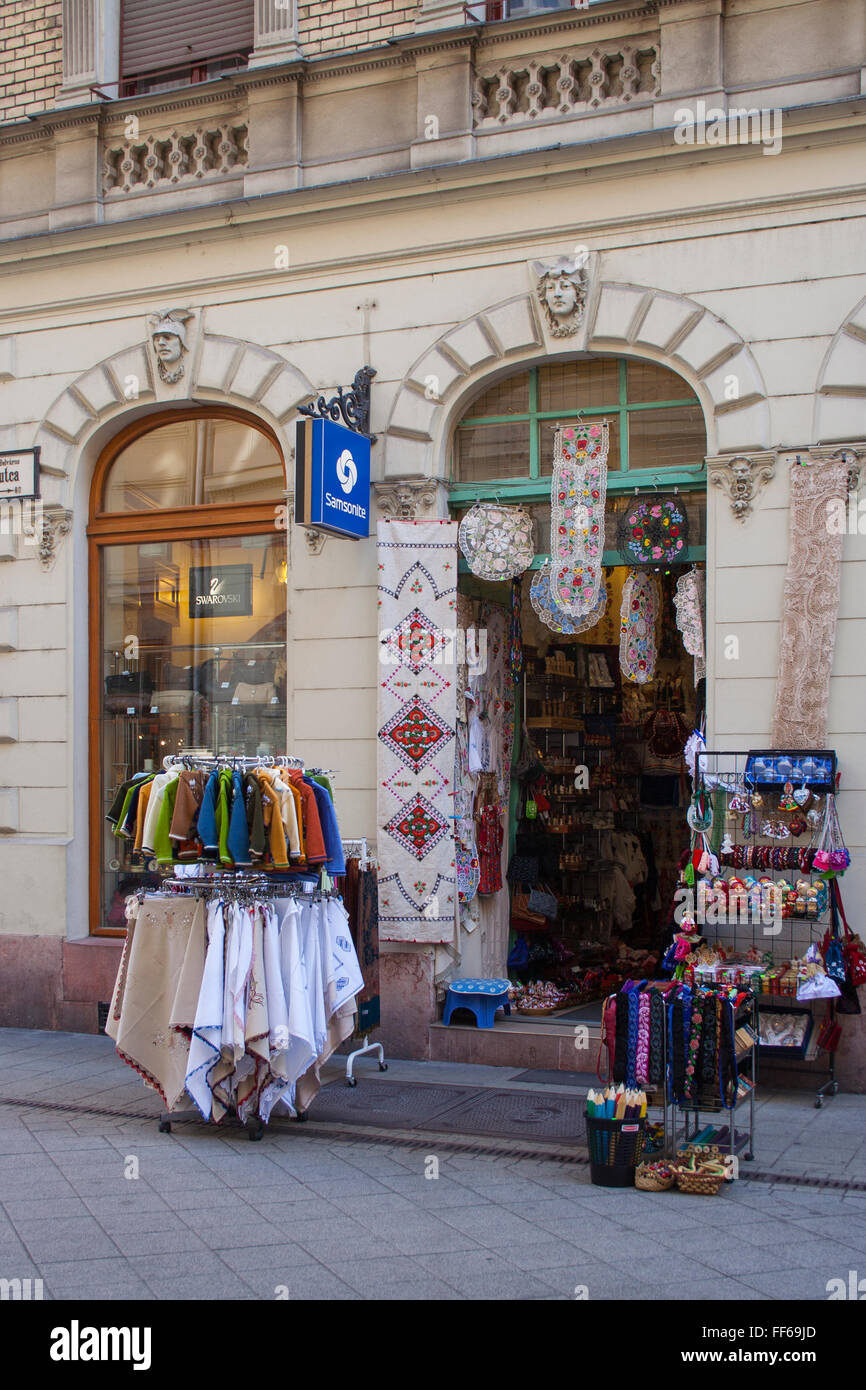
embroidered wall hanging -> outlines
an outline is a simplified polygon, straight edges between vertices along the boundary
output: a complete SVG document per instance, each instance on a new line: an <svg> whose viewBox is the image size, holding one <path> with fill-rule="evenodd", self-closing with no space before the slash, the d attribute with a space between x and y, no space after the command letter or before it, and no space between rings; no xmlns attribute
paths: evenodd
<svg viewBox="0 0 866 1390"><path fill-rule="evenodd" d="M779 748L819 748L825 746L830 681L839 605L843 536L828 525L833 505L840 506L844 517L848 494L848 463L842 460L806 465L795 463L790 468L791 491L789 549L780 628L780 663L776 688L772 743Z"/></svg>
<svg viewBox="0 0 866 1390"><path fill-rule="evenodd" d="M522 506L505 507L492 503L478 503L471 508L459 523L459 544L473 574L485 580L506 581L523 573L531 564L535 554L532 519L528 511Z"/></svg>
<svg viewBox="0 0 866 1390"><path fill-rule="evenodd" d="M557 633L565 635L576 635L596 625L604 615L608 600L607 587L603 580L599 584L595 605L587 614L581 617L571 617L555 604L551 591L550 572L550 561L546 562L533 578L529 593L532 608L543 623Z"/></svg>
<svg viewBox="0 0 866 1390"><path fill-rule="evenodd" d="M378 523L380 654L378 701L378 831L380 940L438 943L453 941L456 897L453 790L456 714L456 644L457 522L383 520Z"/></svg>
<svg viewBox="0 0 866 1390"><path fill-rule="evenodd" d="M677 495L653 495L634 499L622 515L618 523L617 544L623 559L628 565L653 564L680 559L688 544L688 520L684 504Z"/></svg>
<svg viewBox="0 0 866 1390"><path fill-rule="evenodd" d="M705 648L705 572L698 568L694 568L678 578L673 602L676 610L676 624L682 636L684 649L693 657L695 687L706 675Z"/></svg>
<svg viewBox="0 0 866 1390"><path fill-rule="evenodd" d="M658 616L660 589L655 575L637 569L629 575L623 588L620 629L620 664L623 676L638 684L645 684L653 680L657 655L656 636L656 621Z"/></svg>
<svg viewBox="0 0 866 1390"><path fill-rule="evenodd" d="M608 422L602 421L579 427L567 427L556 431L554 441L554 464L551 488L550 591L555 605L571 618L583 618L596 606L604 545L605 525L604 516L607 486Z"/></svg>

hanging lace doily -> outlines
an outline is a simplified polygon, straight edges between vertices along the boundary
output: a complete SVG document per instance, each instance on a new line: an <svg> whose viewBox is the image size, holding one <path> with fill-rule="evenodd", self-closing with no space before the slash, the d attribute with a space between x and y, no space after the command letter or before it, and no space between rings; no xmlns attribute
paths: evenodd
<svg viewBox="0 0 866 1390"><path fill-rule="evenodd" d="M706 674L704 629L705 623L705 575L703 570L694 568L681 576L677 582L674 600L677 626L681 633L685 650L693 657L695 687Z"/></svg>
<svg viewBox="0 0 866 1390"><path fill-rule="evenodd" d="M617 544L624 562L630 565L670 562L682 558L688 545L688 519L683 502L678 496L653 494L633 500L622 515L618 524Z"/></svg>
<svg viewBox="0 0 866 1390"><path fill-rule="evenodd" d="M458 535L459 544L473 574L479 578L495 581L506 581L523 573L531 564L534 557L532 518L523 506L506 507L490 503L477 503L461 520Z"/></svg>
<svg viewBox="0 0 866 1390"><path fill-rule="evenodd" d="M571 617L560 609L554 602L551 591L550 572L550 564L548 560L533 578L530 588L530 600L532 607L539 619L555 632L565 635L577 635L596 625L604 616L608 601L608 589L603 577L599 585L594 607L583 617Z"/></svg>
<svg viewBox="0 0 866 1390"><path fill-rule="evenodd" d="M480 865L475 840L473 818L458 818L455 823L455 858L456 878L459 903L464 906L470 903L476 894L480 883Z"/></svg>
<svg viewBox="0 0 866 1390"><path fill-rule="evenodd" d="M582 427L568 427L555 431L554 465L551 489L550 590L555 605L571 618L582 618L596 606L604 545L604 519L607 483L608 425L606 421Z"/></svg>
<svg viewBox="0 0 866 1390"><path fill-rule="evenodd" d="M653 679L657 654L655 629L659 608L660 587L655 575L642 571L632 571L625 582L621 604L620 664L623 675L638 684L646 684Z"/></svg>

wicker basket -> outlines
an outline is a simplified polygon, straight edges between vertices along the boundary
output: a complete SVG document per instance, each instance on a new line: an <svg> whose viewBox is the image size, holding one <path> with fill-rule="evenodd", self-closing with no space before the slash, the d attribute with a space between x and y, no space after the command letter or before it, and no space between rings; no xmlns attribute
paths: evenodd
<svg viewBox="0 0 866 1390"><path fill-rule="evenodd" d="M676 1175L676 1183L679 1191L689 1194L713 1196L718 1194L725 1181L725 1177L682 1169L678 1169Z"/></svg>
<svg viewBox="0 0 866 1390"><path fill-rule="evenodd" d="M676 1176L673 1172L667 1179L648 1171L649 1165L640 1163L635 1172L635 1185L638 1189L649 1192L664 1192L673 1188L676 1181Z"/></svg>
<svg viewBox="0 0 866 1390"><path fill-rule="evenodd" d="M556 1005L540 1006L517 1006L517 1012L522 1015L533 1016L548 1016L558 1011L566 1005L557 1003Z"/></svg>

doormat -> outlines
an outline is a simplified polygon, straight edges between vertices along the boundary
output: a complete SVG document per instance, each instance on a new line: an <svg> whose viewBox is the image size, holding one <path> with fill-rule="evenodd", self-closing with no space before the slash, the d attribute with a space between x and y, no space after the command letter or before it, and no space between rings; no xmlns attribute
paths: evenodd
<svg viewBox="0 0 866 1390"><path fill-rule="evenodd" d="M506 1138L528 1137L582 1140L585 1134L583 1097L549 1095L542 1099L528 1094L505 1090L391 1082L350 1089L341 1080L324 1086L307 1113L312 1121L370 1123L382 1128L491 1136Z"/></svg>
<svg viewBox="0 0 866 1390"><path fill-rule="evenodd" d="M573 1072L539 1069L530 1069L521 1072L511 1078L511 1081L529 1085L564 1085L578 1087L585 1091L600 1084L599 1079L594 1073Z"/></svg>

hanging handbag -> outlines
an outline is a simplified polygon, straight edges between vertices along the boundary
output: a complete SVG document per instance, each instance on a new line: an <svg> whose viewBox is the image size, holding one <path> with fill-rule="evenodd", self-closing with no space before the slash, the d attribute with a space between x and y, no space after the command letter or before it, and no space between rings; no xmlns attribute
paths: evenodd
<svg viewBox="0 0 866 1390"><path fill-rule="evenodd" d="M835 1018L832 1005L828 1010L818 1035L817 1042L817 1048L829 1052L835 1052L838 1048L842 1035L841 1026Z"/></svg>
<svg viewBox="0 0 866 1390"><path fill-rule="evenodd" d="M506 876L508 882L512 884L532 885L538 880L540 871L538 855L520 854L515 853L510 860Z"/></svg>
<svg viewBox="0 0 866 1390"><path fill-rule="evenodd" d="M525 937L519 933L507 959L507 966L509 970L518 971L525 969L529 962L529 948Z"/></svg>
<svg viewBox="0 0 866 1390"><path fill-rule="evenodd" d="M528 895L521 892L515 892L512 897L511 910L511 925L517 932L542 930L547 928L548 924L547 918L541 914L532 911L529 907Z"/></svg>
<svg viewBox="0 0 866 1390"><path fill-rule="evenodd" d="M528 908L535 913L539 913L547 919L555 919L558 914L558 901L554 894L545 887L532 887L528 899Z"/></svg>
<svg viewBox="0 0 866 1390"><path fill-rule="evenodd" d="M866 947L859 936L851 932L844 910L838 879L833 879L831 890L834 896L838 915L841 919L845 935L843 951L848 981L856 988L866 983Z"/></svg>

